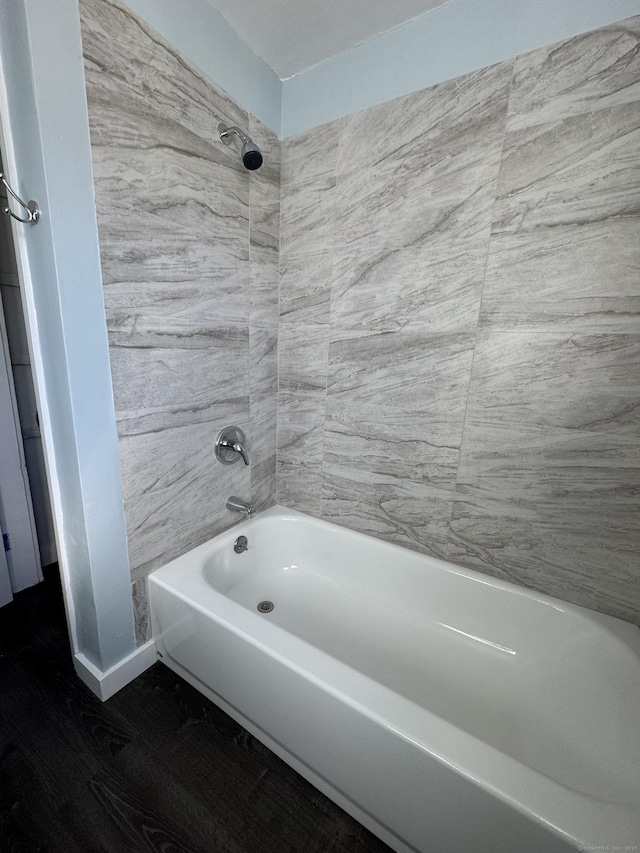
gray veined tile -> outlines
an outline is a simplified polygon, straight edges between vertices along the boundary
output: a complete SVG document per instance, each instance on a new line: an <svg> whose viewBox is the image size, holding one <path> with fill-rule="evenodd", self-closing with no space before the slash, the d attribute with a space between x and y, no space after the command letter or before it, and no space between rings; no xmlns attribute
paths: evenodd
<svg viewBox="0 0 640 853"><path fill-rule="evenodd" d="M119 0L82 0L80 8L86 72L89 80L97 78L100 88L112 93L115 99L143 92L153 107L164 113L168 120L180 123L205 139L211 138L219 121L226 121L232 125L247 125L249 115L146 23Z"/></svg>
<svg viewBox="0 0 640 853"><path fill-rule="evenodd" d="M610 522L617 517L616 508L606 512L566 509L561 502L541 508L532 500L519 500L509 495L497 494L484 482L458 487L451 520L450 543L447 552L448 560L545 592L561 599L637 622L640 609L640 578L637 561L640 538L636 526L622 531Z"/></svg>
<svg viewBox="0 0 640 853"><path fill-rule="evenodd" d="M248 132L252 139L258 144L263 155L263 165L257 170L251 173L251 177L256 179L252 186L263 187L271 187L274 199L279 202L280 194L281 156L282 143L275 133L253 114L249 114L248 121Z"/></svg>
<svg viewBox="0 0 640 853"><path fill-rule="evenodd" d="M267 247L271 248L277 252L279 248L279 229L280 209L279 200L271 199L272 191L270 187L262 187L252 184L250 191L250 246Z"/></svg>
<svg viewBox="0 0 640 853"><path fill-rule="evenodd" d="M238 241L203 242L200 238L157 217L134 210L114 209L101 212L98 218L106 309L109 322L120 323L128 315L145 317L148 322L193 322L196 327L208 322L237 324L249 321L249 259L246 243Z"/></svg>
<svg viewBox="0 0 640 853"><path fill-rule="evenodd" d="M472 151L464 154L465 142L470 138L490 140L493 148L500 148L505 113L513 71L510 60L449 80L353 114L344 119L340 131L339 173L341 177L368 168L374 171L385 163L405 161L409 174L419 171L424 155L431 149L444 153L450 150L452 158L462 154L466 165L471 165L480 152Z"/></svg>
<svg viewBox="0 0 640 853"><path fill-rule="evenodd" d="M131 281L124 280L105 286L105 296L107 323L109 329L115 332L137 327L156 328L159 334L169 327L180 327L186 336L190 327L194 336L199 335L203 329L226 329L230 332L240 327L248 326L247 305L241 303L246 291L247 263L240 263L236 269L218 269L215 276L208 279L184 279L180 281ZM231 298L235 289L235 299Z"/></svg>
<svg viewBox="0 0 640 853"><path fill-rule="evenodd" d="M332 246L334 230L337 151L337 134L340 124L339 120L283 141L282 148L280 247L283 255L290 254L314 253Z"/></svg>
<svg viewBox="0 0 640 853"><path fill-rule="evenodd" d="M141 436L145 434L160 433L170 434L170 430L189 425L211 423L218 420L230 423L240 414L244 418L250 400L246 397L238 399L228 398L189 404L172 404L144 409L138 408L118 411L116 415L118 433L121 437L128 436ZM212 441L218 436L212 434Z"/></svg>
<svg viewBox="0 0 640 853"><path fill-rule="evenodd" d="M337 249L356 247L384 233L386 241L394 247L425 245L433 245L439 241L470 241L487 239L490 231L493 205L495 197L499 158L498 154L493 159L478 163L475 175L460 166L460 181L456 186L446 174L428 174L428 167L418 175L403 177L407 187L402 188L402 181L392 169L373 175L358 173L352 179L339 182L335 231Z"/></svg>
<svg viewBox="0 0 640 853"><path fill-rule="evenodd" d="M640 337L636 335L587 335L560 333L533 333L490 330L482 333L478 339L469 394L467 417L511 425L516 429L521 424L534 424L595 432L607 431L611 433L637 426L640 419Z"/></svg>
<svg viewBox="0 0 640 853"><path fill-rule="evenodd" d="M281 392L278 396L278 470L293 469L306 469L320 471L323 457L323 435L326 407L326 400L324 395L319 394L312 397L299 397Z"/></svg>
<svg viewBox="0 0 640 853"><path fill-rule="evenodd" d="M278 394L277 502L314 515L320 515L322 490L323 435L326 402L324 394L301 398L287 394Z"/></svg>
<svg viewBox="0 0 640 853"><path fill-rule="evenodd" d="M267 509L275 504L277 497L276 462L275 454L267 459L251 467L251 500L254 504L257 512Z"/></svg>
<svg viewBox="0 0 640 853"><path fill-rule="evenodd" d="M472 409L465 421L464 439L457 475L457 484L467 486L479 483L491 483L493 495L518 502L528 501L541 508L561 500L563 508L602 510L606 512L607 506L619 502L620 524L612 525L623 529L624 505L636 512L640 498L640 444L637 440L637 430L633 425L613 433L606 430L594 431L518 422L509 423L497 422L486 416L482 420Z"/></svg>
<svg viewBox="0 0 640 853"><path fill-rule="evenodd" d="M341 129L336 212L336 244L345 247L379 234L392 247L450 239L484 238L488 235L503 138L509 85L512 73L510 62L432 87L348 118Z"/></svg>
<svg viewBox="0 0 640 853"><path fill-rule="evenodd" d="M249 331L228 328L216 329L210 326L197 329L190 324L186 327L175 324L162 327L145 328L142 323L135 323L129 328L111 329L109 335L111 364L116 410L120 411L173 405L177 403L201 404L216 399L249 396Z"/></svg>
<svg viewBox="0 0 640 853"><path fill-rule="evenodd" d="M146 578L143 578L137 582L132 584L132 593L134 616L136 639L138 645L141 645L151 639L151 628L149 616L149 605L146 584Z"/></svg>
<svg viewBox="0 0 640 853"><path fill-rule="evenodd" d="M520 231L562 225L604 222L615 218L640 219L640 103L607 108L506 134L498 187L498 194L494 214L493 233Z"/></svg>
<svg viewBox="0 0 640 853"><path fill-rule="evenodd" d="M613 219L602 223L528 230L522 232L494 235L491 239L482 299L481 325L507 329L563 331L585 334L604 333L640 333L640 289L638 282L640 259L639 221L632 219Z"/></svg>
<svg viewBox="0 0 640 853"><path fill-rule="evenodd" d="M234 520L225 507L226 496L235 492L250 494L250 468L243 465L224 466L216 461L213 448L216 435L227 422L217 419L210 422L188 424L152 432L146 432L121 438L123 493L129 542L129 552L133 581L138 581L154 568L197 545L229 526ZM225 408L225 417L248 432L249 428L249 401L239 401L235 411Z"/></svg>
<svg viewBox="0 0 640 853"><path fill-rule="evenodd" d="M508 424L476 419L473 415L467 418L457 477L458 489L456 499L494 508L497 519L515 517L524 522L549 525L554 529L556 541L560 541L563 533L573 537L579 530L588 529L590 543L598 534L601 548L607 547L614 553L631 551L631 544L640 542L640 531L637 520L640 509L640 447L637 428L632 427L613 433L605 430L598 432L518 423Z"/></svg>
<svg viewBox="0 0 640 853"><path fill-rule="evenodd" d="M252 395L250 399L250 423L247 438L248 451L251 465L259 465L276 456L277 394Z"/></svg>
<svg viewBox="0 0 640 853"><path fill-rule="evenodd" d="M518 422L497 421L489 410L480 421L472 408L465 423L447 557L456 562L622 618L637 620L640 606L640 576L637 559L640 537L638 528L640 457L635 426L612 434L606 430L595 432Z"/></svg>
<svg viewBox="0 0 640 853"><path fill-rule="evenodd" d="M263 395L271 393L275 394L277 390L277 376L278 360L277 345L278 341L277 328L270 329L250 328L250 382L252 395Z"/></svg>
<svg viewBox="0 0 640 853"><path fill-rule="evenodd" d="M462 419L466 402L475 338L474 334L445 335L437 336L410 331L376 333L333 333L329 354L328 395L345 400L418 412L446 415L455 421Z"/></svg>
<svg viewBox="0 0 640 853"><path fill-rule="evenodd" d="M278 325L279 313L278 305L279 295L279 264L278 251L271 247L266 247L250 244L250 322L252 327L259 327L272 329Z"/></svg>
<svg viewBox="0 0 640 853"><path fill-rule="evenodd" d="M332 326L336 329L355 329L382 331L415 330L445 334L476 331L487 253L487 241L453 241L404 247L389 247L383 237L376 237L336 251L333 277L331 311Z"/></svg>
<svg viewBox="0 0 640 853"><path fill-rule="evenodd" d="M167 221L165 228L180 228L212 245L222 242L243 241L245 255L248 251L247 233L249 226L249 179L223 163L206 159L201 152L188 150L173 150L166 131L149 128L150 140L139 139L140 151L125 141L132 135L142 137L141 129L135 127L136 117L131 118L132 127L122 129L124 140L110 143L92 143L92 155L99 213L103 215L114 210L133 210L146 213L155 218L145 220L147 225L159 218Z"/></svg>
<svg viewBox="0 0 640 853"><path fill-rule="evenodd" d="M315 394L320 391L324 392L327 384L327 370L329 327L318 325L292 325L284 322L279 328L278 345L278 355L279 361L278 376L279 390L290 393Z"/></svg>
<svg viewBox="0 0 640 853"><path fill-rule="evenodd" d="M345 465L325 464L322 492L322 517L361 532L420 552L442 557L446 550L453 491L435 488L431 485L383 474L375 474L362 469Z"/></svg>
<svg viewBox="0 0 640 853"><path fill-rule="evenodd" d="M250 215L250 238L252 246L271 247L277 251L279 247L280 225L280 183L281 143L272 131L252 115L249 115L249 134L259 146L263 155L263 164L259 169L250 173L249 193Z"/></svg>
<svg viewBox="0 0 640 853"><path fill-rule="evenodd" d="M280 271L279 308L281 321L290 324L329 324L331 287L333 264L333 255L329 250L317 254L285 255L281 258Z"/></svg>
<svg viewBox="0 0 640 853"><path fill-rule="evenodd" d="M324 464L337 469L343 467L425 484L451 491L455 486L456 476L463 425L446 417L431 417L422 412L414 412L329 398L327 402L327 413L324 434Z"/></svg>
<svg viewBox="0 0 640 853"><path fill-rule="evenodd" d="M321 517L323 476L321 470L305 471L298 469L283 469L278 463L277 480L277 503L316 517Z"/></svg>
<svg viewBox="0 0 640 853"><path fill-rule="evenodd" d="M637 49L640 39L640 17L634 17L519 56L515 61L514 77L509 106L508 130L517 130L617 105L628 105L628 109L635 109L640 101L640 54Z"/></svg>

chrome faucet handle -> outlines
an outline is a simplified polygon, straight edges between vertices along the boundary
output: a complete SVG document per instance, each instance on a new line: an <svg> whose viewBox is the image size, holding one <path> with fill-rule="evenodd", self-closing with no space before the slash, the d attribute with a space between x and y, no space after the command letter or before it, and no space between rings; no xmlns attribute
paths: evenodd
<svg viewBox="0 0 640 853"><path fill-rule="evenodd" d="M236 441L231 445L234 451L240 454L245 464L246 465L250 465L249 461L248 456L244 447L241 443Z"/></svg>
<svg viewBox="0 0 640 853"><path fill-rule="evenodd" d="M215 453L216 457L221 463L226 465L235 463L241 457L245 465L250 465L248 454L245 445L245 436L242 430L234 425L223 429L218 436L215 445Z"/></svg>

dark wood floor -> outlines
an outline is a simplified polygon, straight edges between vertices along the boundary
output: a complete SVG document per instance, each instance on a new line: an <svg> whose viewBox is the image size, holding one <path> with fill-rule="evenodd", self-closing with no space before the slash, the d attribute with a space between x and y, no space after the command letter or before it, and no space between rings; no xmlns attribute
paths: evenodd
<svg viewBox="0 0 640 853"><path fill-rule="evenodd" d="M307 783L219 709L159 663L103 704L74 676L57 578L51 571L43 584L19 594L13 603L0 610L0 852L5 853L157 853L390 853L384 845Z"/></svg>

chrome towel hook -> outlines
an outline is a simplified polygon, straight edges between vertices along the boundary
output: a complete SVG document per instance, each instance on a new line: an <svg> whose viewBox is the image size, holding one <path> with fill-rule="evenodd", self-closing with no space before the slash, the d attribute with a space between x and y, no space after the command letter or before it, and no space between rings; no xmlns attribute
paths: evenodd
<svg viewBox="0 0 640 853"><path fill-rule="evenodd" d="M40 216L40 211L35 201L31 200L25 204L13 190L7 181L3 173L0 171L0 179L8 192L21 206L25 210L27 214L25 219L12 212L9 207L2 208L4 213L11 216L19 222L28 223L37 223Z"/></svg>

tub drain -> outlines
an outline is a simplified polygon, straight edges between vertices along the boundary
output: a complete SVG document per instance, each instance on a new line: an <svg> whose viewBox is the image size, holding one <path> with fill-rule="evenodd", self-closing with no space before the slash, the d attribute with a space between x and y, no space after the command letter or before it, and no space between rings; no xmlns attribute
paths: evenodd
<svg viewBox="0 0 640 853"><path fill-rule="evenodd" d="M271 601L265 600L260 602L257 606L257 610L262 613L268 613L274 609L274 605Z"/></svg>

